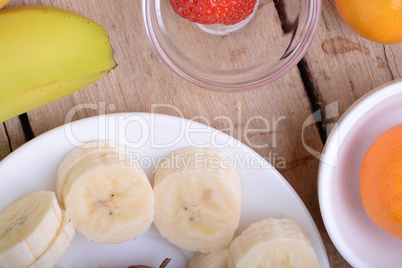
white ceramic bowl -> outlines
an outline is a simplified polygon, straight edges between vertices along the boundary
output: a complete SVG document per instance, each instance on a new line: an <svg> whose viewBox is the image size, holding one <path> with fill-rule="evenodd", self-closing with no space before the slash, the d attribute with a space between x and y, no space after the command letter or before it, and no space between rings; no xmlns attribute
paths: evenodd
<svg viewBox="0 0 402 268"><path fill-rule="evenodd" d="M324 222L330 237L337 249L350 264L355 267L402 267L402 240L395 238L378 227L367 215L362 204L359 187L359 171L362 160L367 150L378 136L393 126L402 123L402 79L387 84L373 90L361 98L345 112L332 132L324 148L319 170L318 190L320 207Z"/></svg>
<svg viewBox="0 0 402 268"><path fill-rule="evenodd" d="M188 81L201 87L221 91L239 91L263 86L281 77L303 57L312 40L316 30L320 15L321 7L321 0L259 0L255 14L246 24L242 22L233 27L226 27L202 26L182 18L174 12L169 0L142 0L142 5L145 27L151 43L162 60L177 74Z"/></svg>

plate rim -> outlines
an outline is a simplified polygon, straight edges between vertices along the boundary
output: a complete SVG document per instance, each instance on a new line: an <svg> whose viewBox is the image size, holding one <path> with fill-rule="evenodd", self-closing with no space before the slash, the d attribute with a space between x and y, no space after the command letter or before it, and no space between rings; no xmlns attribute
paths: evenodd
<svg viewBox="0 0 402 268"><path fill-rule="evenodd" d="M360 262L360 257L356 258L354 254L344 249L345 240L341 239L334 230L332 223L328 218L330 211L328 208L330 202L326 200L325 192L326 186L329 182L328 174L331 174L332 167L326 164L338 153L340 147L337 143L341 144L345 139L346 133L349 133L353 128L354 123L364 116L369 109L366 107L372 107L383 101L392 97L393 96L402 94L402 79L397 79L379 86L366 93L353 103L344 113L340 118L328 137L327 141L324 146L322 153L323 156L319 163L317 188L318 190L318 197L320 210L325 227L330 238L336 248L349 264L354 267L358 267L365 264ZM401 86L399 90L395 90L394 86L398 89L398 85ZM364 104L375 102L375 104L367 105ZM357 110L362 107L364 107L363 111ZM329 156L328 152L335 152ZM338 139L335 138L338 134Z"/></svg>

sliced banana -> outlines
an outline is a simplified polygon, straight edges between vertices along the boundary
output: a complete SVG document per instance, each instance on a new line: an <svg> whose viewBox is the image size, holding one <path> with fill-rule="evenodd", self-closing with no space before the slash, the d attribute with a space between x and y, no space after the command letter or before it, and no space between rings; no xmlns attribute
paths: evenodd
<svg viewBox="0 0 402 268"><path fill-rule="evenodd" d="M62 216L62 212L59 206L54 192L46 191L39 191L25 196L19 199L0 212L0 267L25 267L33 262L49 247L61 226Z"/></svg>
<svg viewBox="0 0 402 268"><path fill-rule="evenodd" d="M219 177L227 185L228 189L231 189L239 200L241 200L241 192L242 194L240 178L230 158L222 152L218 150L209 148L205 149L200 149L191 147L187 147L176 151L169 154L161 163L156 171L154 178L154 187L160 182L172 175L180 173L182 174L194 172L197 173L203 173L207 176L211 174Z"/></svg>
<svg viewBox="0 0 402 268"><path fill-rule="evenodd" d="M190 268L227 268L228 266L229 249L230 248L226 247L220 250L208 253L204 253L198 252L195 253L190 260L187 267Z"/></svg>
<svg viewBox="0 0 402 268"><path fill-rule="evenodd" d="M60 165L58 172L58 193L77 230L89 239L99 243L119 243L136 238L147 231L153 221L153 213L154 199L152 189L145 172L135 164L130 165L128 157L120 158L127 155L121 152L118 146L109 147L98 148L91 143L69 152L73 155L67 155Z"/></svg>
<svg viewBox="0 0 402 268"><path fill-rule="evenodd" d="M111 140L100 140L98 141L93 141L82 144L79 148L75 148L67 154L63 160L59 165L57 173L56 192L57 196L62 207L64 207L63 200L63 193L64 185L66 181L70 176L73 171L78 167L82 167L84 162L90 161L94 158L114 158L117 154L121 160L125 160L129 159L129 158L124 147Z"/></svg>
<svg viewBox="0 0 402 268"><path fill-rule="evenodd" d="M230 246L230 256L228 263L228 268L259 267L319 267L315 252L309 237L307 233L303 227L295 221L288 219L277 219L272 218L262 220L252 224L233 240Z"/></svg>
<svg viewBox="0 0 402 268"><path fill-rule="evenodd" d="M190 251L208 252L219 250L228 245L232 239L235 231L239 224L241 208L241 186L239 177L237 173L229 159L224 159L225 155L216 150L187 148L175 152L168 156L159 166L155 175L154 182L155 210L154 223L160 233L172 243Z"/></svg>
<svg viewBox="0 0 402 268"><path fill-rule="evenodd" d="M57 262L64 254L67 250L71 244L75 234L75 229L73 224L67 212L63 210L63 218L61 226L58 232L50 245L32 264L27 267L32 268L49 268L53 267Z"/></svg>

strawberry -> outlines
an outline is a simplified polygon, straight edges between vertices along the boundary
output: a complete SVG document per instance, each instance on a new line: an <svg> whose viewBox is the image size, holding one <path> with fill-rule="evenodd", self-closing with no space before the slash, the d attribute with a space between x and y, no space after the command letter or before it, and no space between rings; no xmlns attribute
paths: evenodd
<svg viewBox="0 0 402 268"><path fill-rule="evenodd" d="M252 14L257 0L169 0L175 12L184 18L196 23L205 24L218 24L233 25L245 19Z"/></svg>

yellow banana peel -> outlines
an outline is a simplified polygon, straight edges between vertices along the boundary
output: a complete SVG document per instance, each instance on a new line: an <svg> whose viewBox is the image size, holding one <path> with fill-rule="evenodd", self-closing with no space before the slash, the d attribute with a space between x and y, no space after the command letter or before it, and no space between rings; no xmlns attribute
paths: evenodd
<svg viewBox="0 0 402 268"><path fill-rule="evenodd" d="M11 1L12 0L0 0L0 9L5 6L5 5Z"/></svg>
<svg viewBox="0 0 402 268"><path fill-rule="evenodd" d="M8 119L66 96L100 79L116 66L113 56L113 50L109 41L108 33L102 26L91 20L74 12L59 8L47 6L19 6L0 9L0 123Z"/></svg>

